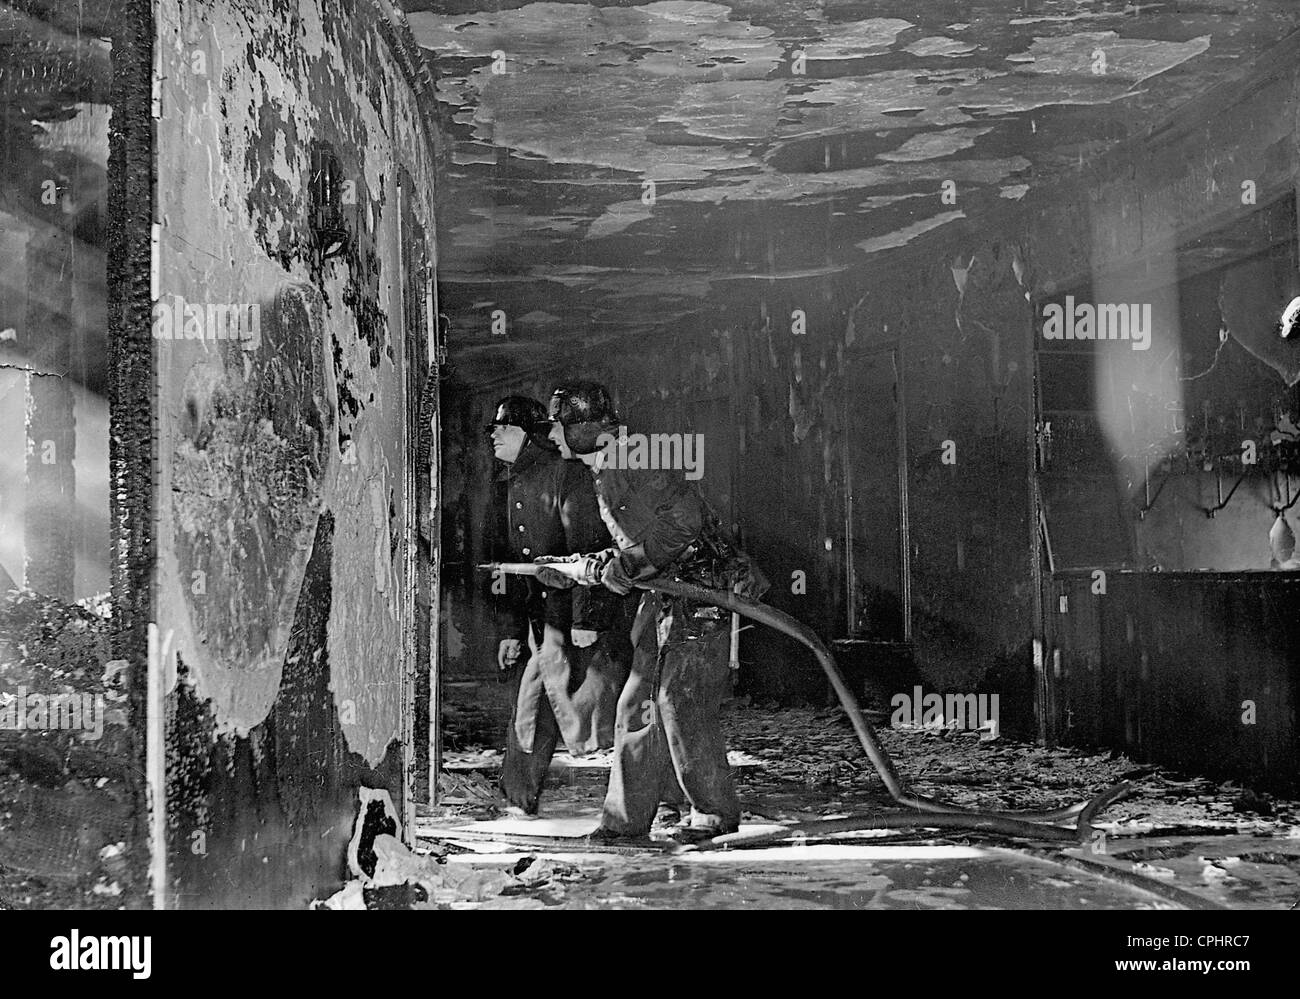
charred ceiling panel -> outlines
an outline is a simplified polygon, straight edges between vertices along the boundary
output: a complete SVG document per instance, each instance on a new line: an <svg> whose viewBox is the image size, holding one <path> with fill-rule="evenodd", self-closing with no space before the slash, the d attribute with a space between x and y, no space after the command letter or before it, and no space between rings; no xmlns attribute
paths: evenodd
<svg viewBox="0 0 1300 999"><path fill-rule="evenodd" d="M1284 0L1133 4L1120 0L988 0L974 5L935 0L857 0L811 5L793 0L620 3L406 1L415 37L438 59L438 111L454 145L447 185L457 193L441 216L447 307L464 348L492 342L504 312L510 337L537 342L618 332L634 336L650 328L639 303L654 299L660 325L707 311L733 283L853 274L899 246L949 237L960 225L1072 173L1218 82L1240 75L1250 58L1296 28L1300 13Z"/></svg>
<svg viewBox="0 0 1300 999"><path fill-rule="evenodd" d="M416 98L426 84L398 13L371 1L305 3L275 14L255 5L184 2L158 6L160 98L158 133L159 271L153 333L158 359L159 484L158 625L168 703L169 884L177 905L297 905L339 878L358 784L383 787L405 802L403 720L417 653L413 588L405 585L417 511L405 472L428 361L421 302L409 303L408 266L424 276L431 249L404 247L398 200L411 221L432 232L434 139Z"/></svg>

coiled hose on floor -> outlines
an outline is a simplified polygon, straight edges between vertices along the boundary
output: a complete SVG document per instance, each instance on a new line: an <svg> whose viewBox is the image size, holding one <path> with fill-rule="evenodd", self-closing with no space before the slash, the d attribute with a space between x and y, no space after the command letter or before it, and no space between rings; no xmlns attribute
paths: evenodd
<svg viewBox="0 0 1300 999"><path fill-rule="evenodd" d="M949 828L998 833L1019 838L1081 842L1092 836L1092 820L1104 808L1132 792L1127 781L1108 788L1089 802L1051 811L983 811L969 809L909 792L901 781L891 759L862 712L855 696L847 685L830 651L812 629L782 611L733 593L710 589L678 580L656 579L635 584L639 588L720 607L779 630L809 647L826 674L864 750L893 800L903 807L927 814L922 818L904 814L866 815L795 825L774 833L754 834L736 833L715 837L709 844L714 847L752 845L795 837L874 829L903 828ZM1063 824L1076 819L1074 827L1064 828Z"/></svg>

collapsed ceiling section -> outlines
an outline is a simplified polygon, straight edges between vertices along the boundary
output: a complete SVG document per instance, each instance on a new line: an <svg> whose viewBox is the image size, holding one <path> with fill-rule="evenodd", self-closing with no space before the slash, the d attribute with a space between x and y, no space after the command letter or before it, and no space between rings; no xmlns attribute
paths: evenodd
<svg viewBox="0 0 1300 999"><path fill-rule="evenodd" d="M646 332L716 305L720 291L754 282L795 281L838 273L1012 199L1091 159L1228 77L1300 24L1300 6L1280 0L1127 3L1120 0L748 0L597 4L505 1L483 11L483 0L406 0L411 27L435 68L440 116L452 147L440 221L440 281L459 347L493 341L492 319L504 315L514 343Z"/></svg>

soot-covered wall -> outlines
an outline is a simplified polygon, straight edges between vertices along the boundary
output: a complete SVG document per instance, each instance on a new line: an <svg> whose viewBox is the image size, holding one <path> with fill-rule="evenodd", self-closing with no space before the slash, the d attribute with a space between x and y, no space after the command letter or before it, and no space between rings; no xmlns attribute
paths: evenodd
<svg viewBox="0 0 1300 999"><path fill-rule="evenodd" d="M419 594L430 586L428 556L417 566L419 490L412 485L419 404L430 362L425 295L432 286L433 231L434 135L419 105L429 81L398 12L373 0L311 0L289 5L164 0L157 7L157 276L153 330L158 394L156 617L166 696L167 900L171 906L301 906L342 880L359 785L388 789L400 809L412 801L409 723L418 655Z"/></svg>

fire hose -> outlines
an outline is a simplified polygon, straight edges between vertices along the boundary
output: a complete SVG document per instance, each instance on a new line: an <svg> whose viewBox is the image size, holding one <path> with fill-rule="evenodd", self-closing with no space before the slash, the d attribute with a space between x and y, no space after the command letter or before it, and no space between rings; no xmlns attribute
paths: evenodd
<svg viewBox="0 0 1300 999"><path fill-rule="evenodd" d="M789 826L778 832L757 834L735 833L713 837L708 847L749 846L797 837L817 836L872 829L923 828L958 829L999 834L1022 839L1086 843L1093 835L1092 820L1106 807L1131 793L1133 787L1126 781L1108 788L1088 802L1050 811L990 811L970 809L910 792L901 781L892 761L844 679L831 652L811 628L782 611L734 593L706 588L677 579L656 578L633 583L638 588L723 608L769 626L801 642L811 650L829 680L867 756L892 799L900 805L924 815L894 814L859 815ZM547 567L582 585L594 585L600 564L588 556L543 559L529 563L487 563L477 568L508 574L537 576L540 568ZM1073 827L1062 826L1073 819Z"/></svg>

